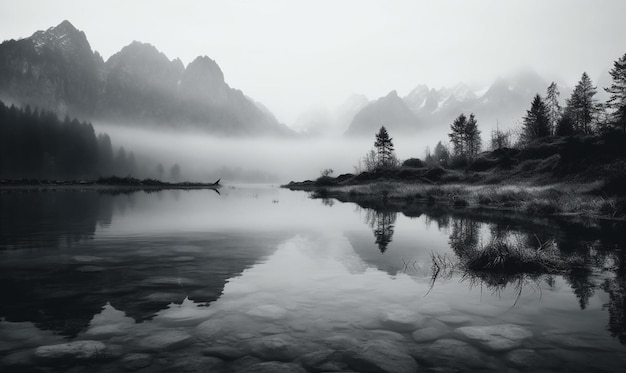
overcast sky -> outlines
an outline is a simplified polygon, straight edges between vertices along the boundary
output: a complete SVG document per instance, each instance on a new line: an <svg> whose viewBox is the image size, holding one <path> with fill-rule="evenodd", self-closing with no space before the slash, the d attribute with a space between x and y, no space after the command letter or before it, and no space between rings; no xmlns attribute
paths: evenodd
<svg viewBox="0 0 626 373"><path fill-rule="evenodd" d="M98 1L82 0L3 0L0 4L0 40L18 39L68 20L85 33L92 47L106 59L134 40L153 44L171 59L178 57L186 65L199 55L207 55L215 60L223 70L227 83L267 106L282 121L290 125L300 113L319 105L336 106L353 93L361 93L373 100L395 89L402 96L421 83L437 88L461 81L486 85L497 76L522 68L532 67L549 80L560 80L573 86L586 70L594 80L610 68L615 60L626 53L626 0L440 0L434 1L402 0L320 0L308 1L286 0L247 1L135 0Z"/></svg>

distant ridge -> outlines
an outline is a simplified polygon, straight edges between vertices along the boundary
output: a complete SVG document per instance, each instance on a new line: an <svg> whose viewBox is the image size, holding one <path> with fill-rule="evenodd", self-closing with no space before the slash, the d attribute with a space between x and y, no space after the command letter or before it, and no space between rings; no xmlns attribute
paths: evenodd
<svg viewBox="0 0 626 373"><path fill-rule="evenodd" d="M91 120L102 120L128 125L156 125L166 128L195 128L214 134L231 136L294 135L291 130L279 122L266 108L258 105L240 91L227 86L221 70L215 61L206 56L199 57L185 67L179 59L171 60L152 45L135 41L112 56L105 62L99 54L93 51L84 32L78 30L68 20L44 31L38 31L28 38L6 41L0 44L0 99L8 104L27 105L53 111L62 116L69 115Z"/></svg>

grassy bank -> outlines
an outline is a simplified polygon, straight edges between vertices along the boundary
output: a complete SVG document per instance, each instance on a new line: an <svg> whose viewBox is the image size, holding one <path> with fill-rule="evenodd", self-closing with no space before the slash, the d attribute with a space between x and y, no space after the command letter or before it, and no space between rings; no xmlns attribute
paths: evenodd
<svg viewBox="0 0 626 373"><path fill-rule="evenodd" d="M284 186L290 189L311 191L314 197L331 198L363 204L397 206L400 212L415 203L440 204L456 208L512 210L533 215L574 215L595 218L626 219L626 135L621 133L598 136L550 138L530 144L521 149L505 148L484 152L470 161L459 162L443 167L439 165L426 166L419 160L413 159L402 166L383 168L357 174L346 174L336 177L324 176L302 182L292 182Z"/></svg>
<svg viewBox="0 0 626 373"><path fill-rule="evenodd" d="M290 189L311 191L314 198L334 198L343 201L371 203L390 206L407 207L415 203L432 204L439 204L455 208L508 210L535 215L580 215L588 217L618 219L626 217L626 198L618 196L611 196L596 192L602 188L602 182L571 184L573 183L558 183L546 185L520 184L481 185L456 183L439 185L393 181L376 181L363 184L336 186L317 186L313 184L286 185Z"/></svg>

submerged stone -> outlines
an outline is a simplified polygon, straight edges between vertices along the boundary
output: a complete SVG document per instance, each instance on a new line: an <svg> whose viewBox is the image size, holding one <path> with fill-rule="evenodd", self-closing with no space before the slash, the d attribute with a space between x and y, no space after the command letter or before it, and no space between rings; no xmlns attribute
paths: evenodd
<svg viewBox="0 0 626 373"><path fill-rule="evenodd" d="M186 346L192 342L193 337L181 331L166 331L153 335L152 335L139 341L139 347L143 349L152 350L157 350L161 351L178 349Z"/></svg>
<svg viewBox="0 0 626 373"><path fill-rule="evenodd" d="M152 364L152 356L148 354L140 353L134 353L125 356L122 360L122 365L126 370L130 370L132 371L147 367Z"/></svg>
<svg viewBox="0 0 626 373"><path fill-rule="evenodd" d="M187 373L208 372L212 372L219 371L223 364L223 362L221 359L213 357L184 357L179 360L174 362L167 367L166 372Z"/></svg>
<svg viewBox="0 0 626 373"><path fill-rule="evenodd" d="M366 343L361 353L363 359L377 369L376 371L386 372L409 373L417 372L418 367L417 363L404 347L403 345L384 340L382 341L371 341Z"/></svg>
<svg viewBox="0 0 626 373"><path fill-rule="evenodd" d="M540 368L553 367L557 366L558 362L554 359L544 357L540 355L535 351L530 349L518 349L509 352L505 355L505 359L508 364L520 369L533 369Z"/></svg>
<svg viewBox="0 0 626 373"><path fill-rule="evenodd" d="M238 359L246 355L244 352L236 348L228 346L213 346L207 348L203 350L203 354L207 356L211 356L219 358L227 361L234 360Z"/></svg>
<svg viewBox="0 0 626 373"><path fill-rule="evenodd" d="M483 348L493 351L499 351L508 350L520 347L525 339L532 337L532 332L522 327L512 324L500 324L502 325L482 326L472 326L457 328L454 333L478 343Z"/></svg>
<svg viewBox="0 0 626 373"><path fill-rule="evenodd" d="M297 341L292 337L286 334L277 334L258 338L250 341L250 353L264 360L291 361L302 355L303 351L297 346Z"/></svg>
<svg viewBox="0 0 626 373"><path fill-rule="evenodd" d="M465 370L468 368L485 368L489 365L487 357L476 348L467 343L452 339L441 339L431 344L419 345L411 350L412 354L418 362L422 363L429 366L435 366L439 368L448 367L461 368Z"/></svg>
<svg viewBox="0 0 626 373"><path fill-rule="evenodd" d="M306 371L299 365L291 363L284 363L271 361L269 362L265 362L252 365L238 372L242 373L306 373Z"/></svg>
<svg viewBox="0 0 626 373"><path fill-rule="evenodd" d="M34 354L37 359L54 360L67 359L84 360L88 359L92 360L109 358L111 355L106 346L103 342L91 340L83 340L66 343L36 347Z"/></svg>
<svg viewBox="0 0 626 373"><path fill-rule="evenodd" d="M432 341L440 338L448 333L446 329L434 327L428 327L420 329L413 332L412 335L413 339L417 342L420 343Z"/></svg>
<svg viewBox="0 0 626 373"><path fill-rule="evenodd" d="M424 325L425 321L425 318L415 312L401 308L383 310L380 315L380 322L382 326L393 331L404 332L412 331Z"/></svg>

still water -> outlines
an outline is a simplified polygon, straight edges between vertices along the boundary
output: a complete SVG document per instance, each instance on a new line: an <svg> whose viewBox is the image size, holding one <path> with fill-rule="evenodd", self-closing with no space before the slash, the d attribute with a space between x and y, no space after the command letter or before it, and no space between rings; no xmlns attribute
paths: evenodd
<svg viewBox="0 0 626 373"><path fill-rule="evenodd" d="M538 221L525 224L425 210L410 214L365 209L354 204L310 199L307 194L266 186L223 187L220 194L210 190L113 193L94 191L0 192L0 371L141 372L307 372L340 371L376 372L533 371L621 372L626 363L625 309L626 289L623 231L573 228L567 224ZM433 278L432 254L455 259L455 244L481 245L492 236L505 234L534 243L554 239L562 254L584 257L585 268L563 276L534 276L487 281L450 269Z"/></svg>

